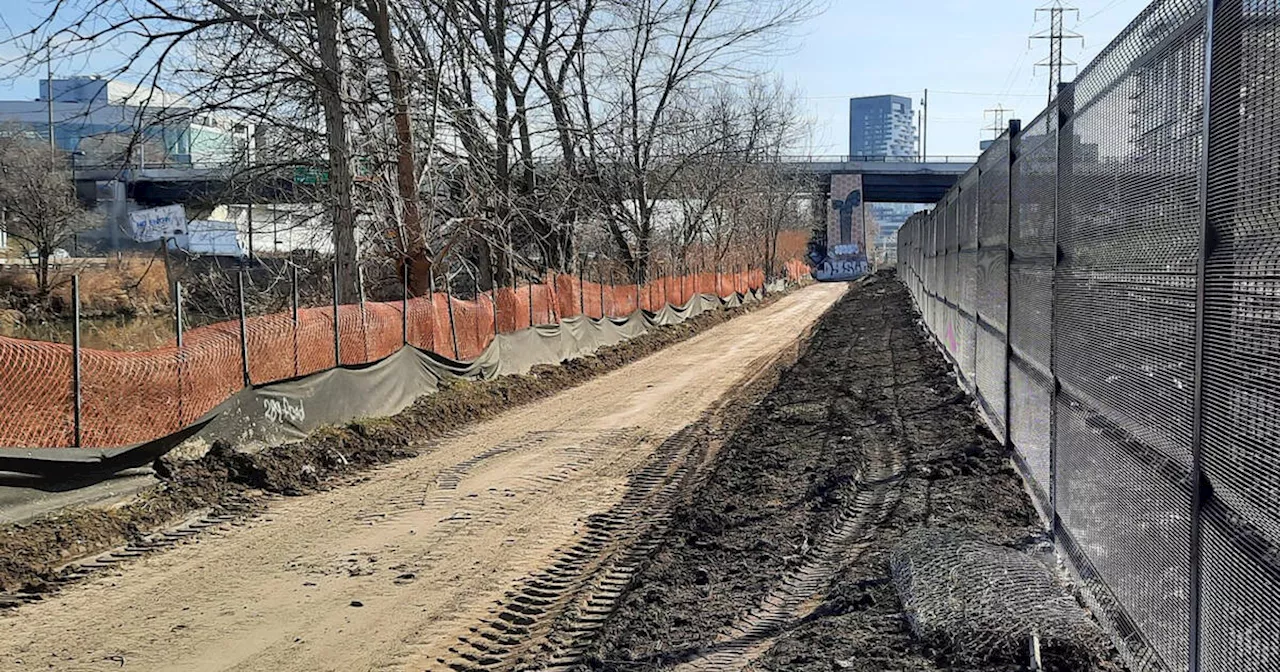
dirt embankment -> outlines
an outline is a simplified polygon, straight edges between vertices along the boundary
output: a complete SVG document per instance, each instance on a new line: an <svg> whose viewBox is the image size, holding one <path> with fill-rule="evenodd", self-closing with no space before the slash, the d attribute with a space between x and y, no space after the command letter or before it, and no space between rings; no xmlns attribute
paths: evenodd
<svg viewBox="0 0 1280 672"><path fill-rule="evenodd" d="M162 485L117 508L75 510L40 520L0 527L0 592L56 590L57 568L70 561L125 544L198 510L222 511L231 506L241 509L246 496L259 491L293 496L325 488L372 466L419 454L428 440L577 385L708 330L717 325L772 303L772 299L734 309L710 311L682 324L656 328L636 338L556 366L540 366L523 376L508 376L490 381L457 383L421 400L396 417L355 422L347 426L322 430L307 440L250 455L237 452L231 446L216 444L204 458L191 462L160 460L155 466Z"/></svg>
<svg viewBox="0 0 1280 672"><path fill-rule="evenodd" d="M1041 526L1002 445L985 429L937 350L919 330L905 289L888 275L852 291L818 325L807 351L727 443L705 487L678 509L662 545L638 575L588 654L591 670L744 669L802 671L968 670L974 668L913 642L889 577L888 554L908 531L928 527L958 529L990 542L1027 550L1043 541ZM1100 647L1081 658L1046 650L1045 663L1049 670L1111 670L1110 653ZM789 590L812 580L817 567L824 575L784 620ZM981 670L1011 671L1025 669L1024 650L1003 659L984 661ZM831 543L832 529L845 536Z"/></svg>

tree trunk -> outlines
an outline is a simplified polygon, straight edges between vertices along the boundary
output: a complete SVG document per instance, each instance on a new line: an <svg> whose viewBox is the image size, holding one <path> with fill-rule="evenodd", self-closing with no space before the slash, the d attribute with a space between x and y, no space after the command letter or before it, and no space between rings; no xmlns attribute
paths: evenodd
<svg viewBox="0 0 1280 672"><path fill-rule="evenodd" d="M342 303L353 303L358 300L357 273L357 250L355 236L355 215L351 164L346 113L342 97L342 68L339 41L339 16L335 0L316 0L314 4L318 34L318 49L322 64L321 81L317 83L317 91L324 112L330 172L329 181L332 234L338 279L338 300Z"/></svg>
<svg viewBox="0 0 1280 672"><path fill-rule="evenodd" d="M416 161L410 113L409 97L391 29L390 11L386 0L371 0L367 3L368 13L387 73L389 94L392 102L396 141L397 161L396 165L398 194L403 206L402 230L404 238L402 247L409 261L406 269L411 292L418 296L429 292L430 268L424 235L420 203L417 188Z"/></svg>

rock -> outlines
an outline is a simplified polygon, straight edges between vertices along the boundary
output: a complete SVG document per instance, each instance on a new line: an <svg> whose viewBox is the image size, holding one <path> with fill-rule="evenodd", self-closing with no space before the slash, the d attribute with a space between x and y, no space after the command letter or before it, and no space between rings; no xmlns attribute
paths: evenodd
<svg viewBox="0 0 1280 672"><path fill-rule="evenodd" d="M350 606L353 607L362 607L364 606L362 602L357 600L354 600L350 602Z"/></svg>

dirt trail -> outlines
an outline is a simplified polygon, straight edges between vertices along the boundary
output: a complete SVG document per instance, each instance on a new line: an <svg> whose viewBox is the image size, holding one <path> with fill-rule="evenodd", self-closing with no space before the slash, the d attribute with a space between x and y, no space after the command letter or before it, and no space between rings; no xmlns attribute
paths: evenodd
<svg viewBox="0 0 1280 672"><path fill-rule="evenodd" d="M490 645L468 648L466 635L493 618L505 629L515 622L581 618L585 610L568 602L610 593L610 571L615 580L659 516L640 525L630 513L668 508L705 456L705 445L689 439L689 431L716 432L698 422L725 396L786 350L844 291L844 286L814 285L640 362L437 443L427 454L375 470L359 483L320 494L282 500L255 522L202 536L194 543L146 558L0 619L0 669L109 670L334 670L445 669L488 665ZM559 611L500 601L516 587L561 597ZM558 590L587 575L601 577L587 590L565 598Z"/></svg>
<svg viewBox="0 0 1280 672"><path fill-rule="evenodd" d="M1043 549L1042 527L1002 444L985 429L938 351L919 328L904 287L888 274L854 288L816 327L806 351L729 439L702 484L678 510L583 655L579 669L618 672L673 670L680 672L828 672L835 669L856 672L1014 672L1026 669L1025 648L1003 651L979 663L922 645L911 636L889 576L889 553L909 531L924 528L943 528L1008 547L1034 552ZM1105 645L1086 650L1045 650L1045 670L1078 672L1116 669Z"/></svg>

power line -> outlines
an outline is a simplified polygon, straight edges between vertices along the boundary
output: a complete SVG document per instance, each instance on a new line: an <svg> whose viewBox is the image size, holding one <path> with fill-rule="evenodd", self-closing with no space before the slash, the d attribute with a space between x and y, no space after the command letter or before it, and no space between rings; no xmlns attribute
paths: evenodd
<svg viewBox="0 0 1280 672"><path fill-rule="evenodd" d="M1113 0L1097 11L1089 15L1077 22L1076 27L1078 28L1086 24L1093 19L1105 13L1125 0Z"/></svg>

